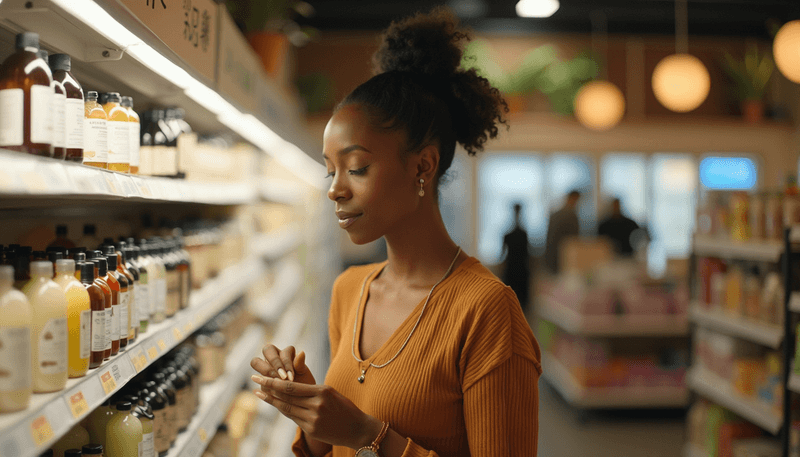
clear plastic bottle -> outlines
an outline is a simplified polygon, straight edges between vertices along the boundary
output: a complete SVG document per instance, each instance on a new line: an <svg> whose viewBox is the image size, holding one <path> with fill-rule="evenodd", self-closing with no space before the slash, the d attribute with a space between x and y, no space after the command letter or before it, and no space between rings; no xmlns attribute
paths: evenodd
<svg viewBox="0 0 800 457"><path fill-rule="evenodd" d="M55 282L61 286L66 296L68 307L67 311L68 337L68 374L70 378L82 377L88 372L91 352L91 335L92 315L91 300L89 294L83 285L75 277L75 261L70 259L62 259L56 261L56 275Z"/></svg>
<svg viewBox="0 0 800 457"><path fill-rule="evenodd" d="M0 342L0 370L6 375L0 378L0 413L4 413L23 410L28 406L32 391L32 342L31 338L32 330L33 313L27 297L21 292L13 288L14 276L14 268L9 265L0 265Z"/></svg>
<svg viewBox="0 0 800 457"><path fill-rule="evenodd" d="M68 375L67 362L68 358L67 349L67 299L61 287L51 279L53 275L53 264L48 261L33 261L31 265L31 280L24 286L23 290L31 305L33 312L32 356L33 366L33 393L43 393L59 391L65 387Z"/></svg>

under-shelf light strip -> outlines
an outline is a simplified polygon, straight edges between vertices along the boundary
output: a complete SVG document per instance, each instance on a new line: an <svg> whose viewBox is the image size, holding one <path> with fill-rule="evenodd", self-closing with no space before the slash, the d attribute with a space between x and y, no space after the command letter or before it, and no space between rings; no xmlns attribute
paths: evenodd
<svg viewBox="0 0 800 457"><path fill-rule="evenodd" d="M251 114L244 114L215 91L199 81L135 35L115 19L104 9L92 0L52 0L52 2L93 29L118 46L152 71L184 90L186 95L205 108L216 115L221 123L272 156L281 164L295 173L305 181L318 189L324 190L325 186L322 180L325 170L323 166L312 159L297 146L281 137Z"/></svg>

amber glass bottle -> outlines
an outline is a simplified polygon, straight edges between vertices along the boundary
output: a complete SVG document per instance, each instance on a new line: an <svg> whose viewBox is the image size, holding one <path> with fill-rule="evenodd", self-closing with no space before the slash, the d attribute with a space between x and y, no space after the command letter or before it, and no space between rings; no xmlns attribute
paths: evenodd
<svg viewBox="0 0 800 457"><path fill-rule="evenodd" d="M104 94L104 96L101 102L108 118L108 169L124 173L130 173L130 137L129 133L131 124L129 117L125 108L121 106L121 98L118 92Z"/></svg>
<svg viewBox="0 0 800 457"><path fill-rule="evenodd" d="M112 316L114 299L115 296L109 285L104 278L107 274L108 267L106 258L102 257L99 251L87 251L87 259L91 256L91 260L95 266L95 273L96 277L95 282L103 291L105 296L106 322L106 337L104 353L104 359L109 359L111 355L114 339L114 335L112 331L113 315Z"/></svg>
<svg viewBox="0 0 800 457"><path fill-rule="evenodd" d="M106 320L105 313L105 295L102 289L95 283L96 277L93 263L82 263L80 266L81 282L89 293L91 305L91 323L90 360L89 369L98 368L102 363L104 359L105 343L106 334L105 327Z"/></svg>
<svg viewBox="0 0 800 457"><path fill-rule="evenodd" d="M66 161L83 162L84 138L84 93L81 86L71 73L71 60L68 54L55 54L49 57L50 66L54 80L62 85L66 95L64 115L66 150Z"/></svg>
<svg viewBox="0 0 800 457"><path fill-rule="evenodd" d="M39 37L37 33L26 32L16 35L16 51L0 65L0 140L0 147L11 150L49 157L51 156L50 148L52 141L51 104L53 96L52 74L46 62L37 56L39 45Z"/></svg>
<svg viewBox="0 0 800 457"><path fill-rule="evenodd" d="M84 108L84 141L83 164L105 169L108 169L108 145L107 116L105 111L102 106L98 103L98 94L95 90L86 92Z"/></svg>
<svg viewBox="0 0 800 457"><path fill-rule="evenodd" d="M112 355L116 354L120 349L124 349L127 345L129 320L128 322L128 303L129 299L128 290L128 282L126 277L117 272L117 258L114 246L104 246L104 253L107 259L108 267L108 273L104 278L109 284L112 290L117 292L117 302L112 304L113 310L112 334L115 330L118 341L118 345L115 352L112 340Z"/></svg>

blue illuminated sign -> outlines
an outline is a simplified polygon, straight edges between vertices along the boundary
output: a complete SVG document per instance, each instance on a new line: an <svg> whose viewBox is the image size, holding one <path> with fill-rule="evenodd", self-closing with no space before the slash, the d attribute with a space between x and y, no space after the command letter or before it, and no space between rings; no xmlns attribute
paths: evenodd
<svg viewBox="0 0 800 457"><path fill-rule="evenodd" d="M757 177L757 171L755 163L750 158L736 157L707 157L701 161L699 168L699 174L701 182L706 188L713 189L721 189L742 190L751 189L756 185Z"/></svg>

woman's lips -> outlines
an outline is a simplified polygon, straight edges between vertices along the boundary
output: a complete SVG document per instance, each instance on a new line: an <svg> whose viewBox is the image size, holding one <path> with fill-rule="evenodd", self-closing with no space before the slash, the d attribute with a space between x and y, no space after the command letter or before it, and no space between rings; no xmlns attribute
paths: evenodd
<svg viewBox="0 0 800 457"><path fill-rule="evenodd" d="M361 217L361 214L357 214L359 215L350 216L343 219L341 217L338 222L341 228L346 228L350 226L355 222Z"/></svg>

